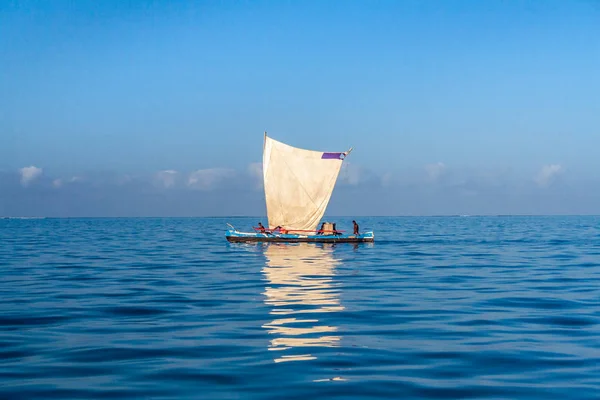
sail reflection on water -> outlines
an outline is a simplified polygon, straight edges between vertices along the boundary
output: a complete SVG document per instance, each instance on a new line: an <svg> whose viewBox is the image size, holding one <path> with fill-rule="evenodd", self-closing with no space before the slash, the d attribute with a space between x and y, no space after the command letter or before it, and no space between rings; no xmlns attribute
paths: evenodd
<svg viewBox="0 0 600 400"><path fill-rule="evenodd" d="M319 347L339 347L340 338L337 334L337 327L319 321L323 314L342 311L344 307L340 304L339 291L334 281L335 268L340 262L334 256L332 247L301 243L294 245L284 244L271 244L265 249L266 265L263 270L268 283L264 292L266 304L272 307L270 314L276 317L271 323L262 326L275 336L270 342L269 350L282 352L281 356L275 358L275 362L306 360L317 358L310 353L310 348Z"/></svg>

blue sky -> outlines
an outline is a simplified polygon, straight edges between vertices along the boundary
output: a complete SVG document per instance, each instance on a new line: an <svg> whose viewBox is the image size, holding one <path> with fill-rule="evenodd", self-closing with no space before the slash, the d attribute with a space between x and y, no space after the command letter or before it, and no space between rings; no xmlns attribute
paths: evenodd
<svg viewBox="0 0 600 400"><path fill-rule="evenodd" d="M296 146L333 151L355 147L332 201L332 212L367 214L358 200L372 196L385 197L379 211L385 214L442 213L473 209L488 213L581 213L600 213L597 201L600 134L600 3L593 1L261 1L199 2L189 1L10 1L0 3L0 146L0 214L129 215L145 201L147 214L176 215L179 202L189 202L188 215L264 213L255 163L261 161L262 133L266 129L273 137ZM112 198L114 204L99 211L99 196ZM488 200L508 193L512 197L494 206ZM245 208L235 204L236 196L247 199ZM352 199L336 198L352 190ZM48 204L63 204L60 213Z"/></svg>

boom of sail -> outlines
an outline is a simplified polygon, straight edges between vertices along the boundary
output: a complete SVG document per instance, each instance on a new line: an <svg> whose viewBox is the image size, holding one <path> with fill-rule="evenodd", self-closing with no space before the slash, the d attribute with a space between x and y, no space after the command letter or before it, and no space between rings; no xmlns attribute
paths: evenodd
<svg viewBox="0 0 600 400"><path fill-rule="evenodd" d="M290 230L300 230L314 231L323 217L333 191L344 159L352 149L345 152L331 153L296 148L270 138L265 134L263 157L263 168L264 186L269 229L280 226Z"/></svg>

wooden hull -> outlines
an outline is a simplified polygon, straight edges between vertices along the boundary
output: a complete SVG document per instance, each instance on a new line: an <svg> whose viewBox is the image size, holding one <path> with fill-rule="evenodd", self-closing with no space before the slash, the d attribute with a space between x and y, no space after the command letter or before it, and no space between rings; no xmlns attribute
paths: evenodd
<svg viewBox="0 0 600 400"><path fill-rule="evenodd" d="M228 230L226 234L226 239L230 242L234 243L245 242L274 242L297 243L307 242L312 243L353 243L374 242L374 236L373 232L368 232L358 235L309 235L287 234L279 234L251 233Z"/></svg>

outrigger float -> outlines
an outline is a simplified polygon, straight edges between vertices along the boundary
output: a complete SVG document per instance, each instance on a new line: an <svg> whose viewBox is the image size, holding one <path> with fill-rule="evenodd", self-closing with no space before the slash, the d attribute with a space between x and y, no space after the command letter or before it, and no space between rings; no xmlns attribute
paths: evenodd
<svg viewBox="0 0 600 400"><path fill-rule="evenodd" d="M323 152L296 148L270 138L265 131L263 150L263 175L268 227L254 227L254 232L241 232L228 223L230 229L226 231L226 239L230 242L286 242L349 243L374 242L374 235L372 231L356 234L347 234L342 230L336 230L336 224L321 221L325 212L337 180L343 161L352 150L352 148L345 152ZM321 226L317 229L320 222Z"/></svg>

